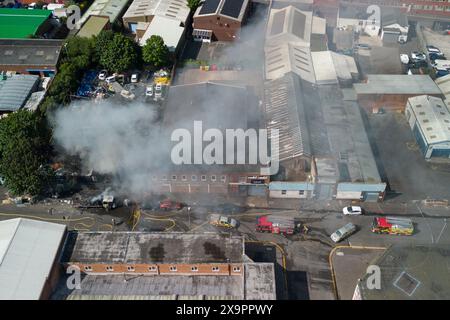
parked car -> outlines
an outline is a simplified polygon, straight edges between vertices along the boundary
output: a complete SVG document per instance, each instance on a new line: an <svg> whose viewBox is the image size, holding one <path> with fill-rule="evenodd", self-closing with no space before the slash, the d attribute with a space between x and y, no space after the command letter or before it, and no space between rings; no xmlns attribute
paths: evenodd
<svg viewBox="0 0 450 320"><path fill-rule="evenodd" d="M333 242L337 243L343 240L355 232L356 232L356 226L354 225L355 224L349 223L347 224L336 231L330 236Z"/></svg>
<svg viewBox="0 0 450 320"><path fill-rule="evenodd" d="M417 51L413 51L411 54L411 58L413 62L426 61L426 55L423 53Z"/></svg>
<svg viewBox="0 0 450 320"><path fill-rule="evenodd" d="M155 98L161 98L162 96L162 85L160 84L156 84L155 89Z"/></svg>
<svg viewBox="0 0 450 320"><path fill-rule="evenodd" d="M429 59L433 61L433 60L437 60L441 59L442 60L446 60L446 58L443 53L437 53L431 52L433 53L429 53Z"/></svg>
<svg viewBox="0 0 450 320"><path fill-rule="evenodd" d="M161 209L168 210L174 210L174 209L178 210L182 209L184 205L181 202L173 201L169 199L164 199L166 200L161 201L159 205L160 210Z"/></svg>
<svg viewBox="0 0 450 320"><path fill-rule="evenodd" d="M343 214L346 215L361 215L362 213L362 208L359 206L348 206L343 208Z"/></svg>
<svg viewBox="0 0 450 320"><path fill-rule="evenodd" d="M151 97L153 96L153 85L150 85L146 87L146 96Z"/></svg>
<svg viewBox="0 0 450 320"><path fill-rule="evenodd" d="M139 74L137 73L133 73L131 76L131 83L137 83L139 79Z"/></svg>
<svg viewBox="0 0 450 320"><path fill-rule="evenodd" d="M210 224L215 226L229 228L237 228L238 226L238 222L237 220L230 217L224 216L217 214L211 214L208 220Z"/></svg>
<svg viewBox="0 0 450 320"><path fill-rule="evenodd" d="M106 70L103 70L99 72L98 78L99 80L104 81L106 79L107 75L108 74Z"/></svg>
<svg viewBox="0 0 450 320"><path fill-rule="evenodd" d="M409 61L409 56L406 54L400 54L400 59L403 64L409 64L410 60Z"/></svg>
<svg viewBox="0 0 450 320"><path fill-rule="evenodd" d="M371 49L371 46L367 44L360 43L356 45L356 48L360 49L369 50Z"/></svg>
<svg viewBox="0 0 450 320"><path fill-rule="evenodd" d="M403 44L405 44L407 41L407 35L399 35L398 40L397 39L398 43Z"/></svg>
<svg viewBox="0 0 450 320"><path fill-rule="evenodd" d="M105 81L108 83L111 83L116 81L116 76L114 73L112 76L106 77Z"/></svg>
<svg viewBox="0 0 450 320"><path fill-rule="evenodd" d="M432 45L428 45L426 46L428 53L442 53L440 49Z"/></svg>
<svg viewBox="0 0 450 320"><path fill-rule="evenodd" d="M436 76L436 78L442 77L447 75L450 74L450 71L448 70L438 69L435 74Z"/></svg>

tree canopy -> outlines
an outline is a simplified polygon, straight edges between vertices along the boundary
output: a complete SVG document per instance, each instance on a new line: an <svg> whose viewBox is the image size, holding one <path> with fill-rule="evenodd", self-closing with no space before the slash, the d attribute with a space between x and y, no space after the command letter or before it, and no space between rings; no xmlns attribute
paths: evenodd
<svg viewBox="0 0 450 320"><path fill-rule="evenodd" d="M167 66L169 59L169 51L168 47L164 43L162 37L156 35L152 35L149 39L147 39L146 43L143 47L142 52L142 57L143 61L149 64L153 67L156 68Z"/></svg>
<svg viewBox="0 0 450 320"><path fill-rule="evenodd" d="M187 6L193 11L195 11L197 9L201 2L201 0L187 0Z"/></svg>
<svg viewBox="0 0 450 320"><path fill-rule="evenodd" d="M5 180L5 185L12 194L16 195L27 194L34 195L41 194L51 184L52 178L52 171L47 165L51 156L51 130L48 128L46 120L38 113L32 113L26 110L19 110L0 120L0 174Z"/></svg>
<svg viewBox="0 0 450 320"><path fill-rule="evenodd" d="M119 33L115 33L110 41L106 41L106 45L104 46L100 56L100 64L104 67L110 71L117 72L122 72L129 69L137 64L138 60L138 55L137 46L134 41L127 37Z"/></svg>

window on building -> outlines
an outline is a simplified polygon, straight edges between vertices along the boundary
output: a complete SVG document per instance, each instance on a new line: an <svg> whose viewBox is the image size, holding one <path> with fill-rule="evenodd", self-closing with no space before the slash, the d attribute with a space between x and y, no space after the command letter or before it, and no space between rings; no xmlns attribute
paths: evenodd
<svg viewBox="0 0 450 320"><path fill-rule="evenodd" d="M201 181L206 181L206 175L202 175L201 177Z"/></svg>
<svg viewBox="0 0 450 320"><path fill-rule="evenodd" d="M211 178L211 181L215 182L216 180L216 175L211 175L210 180Z"/></svg>
<svg viewBox="0 0 450 320"><path fill-rule="evenodd" d="M287 191L286 190L282 190L281 193L282 195L286 195Z"/></svg>
<svg viewBox="0 0 450 320"><path fill-rule="evenodd" d="M222 182L226 182L226 177L227 176L223 175L222 174L221 179Z"/></svg>
<svg viewBox="0 0 450 320"><path fill-rule="evenodd" d="M240 272L241 270L241 268L239 267L235 267L237 266L233 267L233 272Z"/></svg>
<svg viewBox="0 0 450 320"><path fill-rule="evenodd" d="M90 266L86 266L85 265L84 270L90 272L88 271L92 271L92 267Z"/></svg>
<svg viewBox="0 0 450 320"><path fill-rule="evenodd" d="M161 179L161 180L166 181L167 180L167 176L165 175L163 175Z"/></svg>
<svg viewBox="0 0 450 320"><path fill-rule="evenodd" d="M176 181L177 180L177 176L176 175L172 175L171 179L173 180L171 181Z"/></svg>
<svg viewBox="0 0 450 320"><path fill-rule="evenodd" d="M426 129L427 131L431 131L434 129L431 127L427 127Z"/></svg>
<svg viewBox="0 0 450 320"><path fill-rule="evenodd" d="M131 272L135 271L135 267L133 266L128 266L127 269L130 273Z"/></svg>
<svg viewBox="0 0 450 320"><path fill-rule="evenodd" d="M214 266L213 268L212 266L212 271L214 272L218 272L219 271L219 267L218 266Z"/></svg>
<svg viewBox="0 0 450 320"><path fill-rule="evenodd" d="M186 181L187 179L186 175L183 175L182 177L182 181Z"/></svg>
<svg viewBox="0 0 450 320"><path fill-rule="evenodd" d="M305 191L303 190L299 190L299 195L304 195L305 193Z"/></svg>
<svg viewBox="0 0 450 320"><path fill-rule="evenodd" d="M192 181L197 181L197 176L196 175L192 175L191 178Z"/></svg>
<svg viewBox="0 0 450 320"><path fill-rule="evenodd" d="M171 272L176 272L177 271L177 267L175 266L170 266L169 269Z"/></svg>
<svg viewBox="0 0 450 320"><path fill-rule="evenodd" d="M198 271L198 267L196 266L192 266L191 269L192 272L197 272Z"/></svg>
<svg viewBox="0 0 450 320"><path fill-rule="evenodd" d="M114 271L113 267L111 266L107 266L106 269L106 271L110 272Z"/></svg>
<svg viewBox="0 0 450 320"><path fill-rule="evenodd" d="M156 271L157 267L156 269L156 266L151 266L147 269L149 269L149 271Z"/></svg>

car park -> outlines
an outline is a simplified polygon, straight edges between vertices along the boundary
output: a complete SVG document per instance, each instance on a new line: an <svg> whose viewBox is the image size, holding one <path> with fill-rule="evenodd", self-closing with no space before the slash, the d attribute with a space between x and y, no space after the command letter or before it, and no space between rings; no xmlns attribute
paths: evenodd
<svg viewBox="0 0 450 320"><path fill-rule="evenodd" d="M331 238L333 242L337 243L343 240L355 232L356 232L356 227L353 223L349 223L335 231L330 237Z"/></svg>
<svg viewBox="0 0 450 320"><path fill-rule="evenodd" d="M348 206L343 208L343 214L346 215L361 215L363 211L361 207L359 206Z"/></svg>

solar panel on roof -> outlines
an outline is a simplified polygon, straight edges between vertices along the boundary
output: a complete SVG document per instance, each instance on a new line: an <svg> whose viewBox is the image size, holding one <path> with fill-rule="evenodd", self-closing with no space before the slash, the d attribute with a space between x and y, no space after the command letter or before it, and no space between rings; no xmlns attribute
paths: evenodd
<svg viewBox="0 0 450 320"><path fill-rule="evenodd" d="M206 0L202 6L202 7L199 13L200 15L204 14L208 14L215 13L221 0Z"/></svg>
<svg viewBox="0 0 450 320"><path fill-rule="evenodd" d="M244 2L244 0L225 0L225 2L222 8L221 13L222 14L236 18L238 18L241 11L242 6Z"/></svg>

